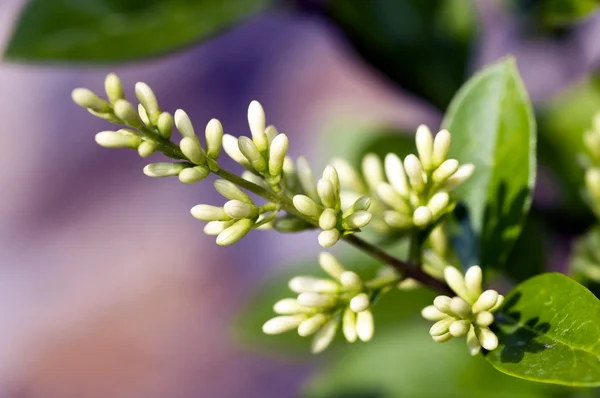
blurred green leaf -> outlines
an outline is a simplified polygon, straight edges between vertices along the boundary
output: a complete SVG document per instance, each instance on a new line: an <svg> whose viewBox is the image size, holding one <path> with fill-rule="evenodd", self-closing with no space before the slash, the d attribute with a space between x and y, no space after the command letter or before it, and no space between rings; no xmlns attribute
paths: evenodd
<svg viewBox="0 0 600 398"><path fill-rule="evenodd" d="M514 59L507 58L483 70L470 79L456 95L449 108L443 124L452 134L453 142L449 156L465 163L471 162L476 166L474 175L455 192L463 201L466 211L463 221L475 237L474 252L470 257L484 267L499 267L504 264L520 232L530 206L536 171L535 145L536 141L535 122L529 98L520 78Z"/></svg>
<svg viewBox="0 0 600 398"><path fill-rule="evenodd" d="M595 11L600 3L598 0L512 0L519 14L526 16L530 20L544 28L551 28L557 26L562 26L574 23L588 16Z"/></svg>
<svg viewBox="0 0 600 398"><path fill-rule="evenodd" d="M507 296L494 325L499 339L499 347L486 355L487 360L500 371L521 378L534 381L574 386L600 386L600 301L587 289L568 277L557 273L547 273L532 278L515 287Z"/></svg>
<svg viewBox="0 0 600 398"><path fill-rule="evenodd" d="M427 332L429 326L413 318L414 322L395 329L389 329L384 332L377 331L372 341L365 345L354 344L324 368L309 381L305 395L311 398L339 398L362 397L385 398L405 397L416 398L543 398L557 396L561 389L554 386L533 383L506 376L490 367L481 356L472 358L468 354L463 338L444 344L434 343Z"/></svg>
<svg viewBox="0 0 600 398"><path fill-rule="evenodd" d="M32 0L26 5L6 50L5 57L10 60L29 61L56 61L109 62L132 60L163 54L206 39L264 9L269 4L269 0L228 0L224 1L204 0Z"/></svg>
<svg viewBox="0 0 600 398"><path fill-rule="evenodd" d="M327 15L341 30L359 54L381 72L404 88L424 97L432 102L441 109L445 108L455 92L461 85L468 67L470 48L474 41L476 25L476 15L474 6L471 0L408 0L404 1L390 0L332 0L328 2Z"/></svg>

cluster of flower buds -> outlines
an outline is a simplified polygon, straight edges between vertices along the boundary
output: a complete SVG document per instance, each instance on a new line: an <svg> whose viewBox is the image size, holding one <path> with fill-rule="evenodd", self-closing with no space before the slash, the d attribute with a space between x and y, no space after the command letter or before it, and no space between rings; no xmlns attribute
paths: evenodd
<svg viewBox="0 0 600 398"><path fill-rule="evenodd" d="M96 116L114 123L130 127L113 131L103 131L95 135L96 141L99 145L109 148L129 148L136 149L141 157L148 157L159 149L166 153L183 160L182 162L160 162L147 165L144 169L145 174L152 177L178 176L182 183L193 184L203 179L213 170L219 169L216 161L221 151L223 130L221 123L215 119L210 120L206 127L206 151L202 146L188 115L179 108L172 117L170 113L161 111L155 95L150 87L141 81L135 84L135 93L139 103L137 109L126 99L119 77L111 73L105 79L105 90L109 101L104 100L87 88L78 88L72 91L73 101ZM172 148L165 147L165 143L169 143L175 125L182 136L179 146L179 151L173 152Z"/></svg>
<svg viewBox="0 0 600 398"><path fill-rule="evenodd" d="M498 310L504 301L504 297L494 290L487 290L482 293L482 271L480 267L474 265L468 269L464 276L455 267L449 266L444 269L445 280L457 296L452 298L447 296L440 296L436 297L433 304L423 309L422 316L428 320L437 322L430 328L430 334L435 342L445 342L455 337L467 336L467 346L471 355L477 355L482 347L489 351L496 349L498 345L498 337L488 328L494 321L494 312Z"/></svg>
<svg viewBox="0 0 600 398"><path fill-rule="evenodd" d="M331 278L322 278L307 276L297 276L290 280L289 285L290 289L298 294L297 298L286 298L279 301L274 305L274 311L279 315L267 321L262 327L265 334L278 334L296 329L301 337L314 335L312 343L312 353L318 353L324 350L330 345L341 323L343 333L347 341L352 343L358 340L365 342L372 338L374 331L374 325L373 316L370 308L372 300L378 293L398 283L401 277L394 273L379 276L369 281L365 282L355 273L344 268L331 254L325 252L320 254L319 261L322 268Z"/></svg>
<svg viewBox="0 0 600 398"><path fill-rule="evenodd" d="M308 163L304 158L300 157L297 163L297 177L303 190L307 194L301 194L293 196L293 204L299 212L317 222L322 231L318 237L319 244L323 247L331 247L345 234L349 234L359 231L370 222L372 215L367 211L371 202L369 197L363 196L356 199L353 204L344 210L342 210L340 198L340 184L337 170L331 164L325 168L321 179L315 184L312 171Z"/></svg>
<svg viewBox="0 0 600 398"><path fill-rule="evenodd" d="M474 173L474 165L470 164L459 165L457 159L446 159L451 143L451 134L446 130L441 130L434 138L430 130L422 124L417 130L416 137L417 156L410 154L403 161L393 153L387 154L383 163L373 154L369 154L363 159L362 170L364 181L351 166L342 160L336 159L333 164L337 166L344 191L341 198L367 194L377 198L377 203L383 203L376 208L381 210L383 222L390 228L404 230L414 227L424 229L435 223L443 215L453 208L448 192L465 182Z"/></svg>
<svg viewBox="0 0 600 398"><path fill-rule="evenodd" d="M600 112L594 118L593 128L585 132L583 137L585 147L589 156L585 162L586 172L585 170L586 199L598 217L600 217Z"/></svg>

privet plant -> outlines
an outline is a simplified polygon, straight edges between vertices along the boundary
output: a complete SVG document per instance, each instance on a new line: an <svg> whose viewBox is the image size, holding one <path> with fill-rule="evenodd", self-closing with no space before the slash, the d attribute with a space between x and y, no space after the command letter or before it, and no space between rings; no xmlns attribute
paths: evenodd
<svg viewBox="0 0 600 398"><path fill-rule="evenodd" d="M375 277L362 277L325 250L317 260L325 274L294 276L287 286L297 297L282 298L272 306L276 316L264 320L263 332L270 335L296 330L300 336L312 336L312 352L323 352L340 332L348 343L373 339L377 321L372 308L394 289L430 288L439 295L421 311L422 318L435 322L428 331L433 341L440 343L464 336L469 354L483 354L492 365L508 374L537 381L574 385L600 385L600 303L588 290L562 274L540 274L511 289L506 298L497 290L510 290L504 285L494 288L486 283L514 243L530 203L535 174L535 128L529 102L513 61L509 59L489 67L471 79L458 93L449 109L441 130L435 135L424 125L418 127L415 138L416 153L401 158L393 152L381 158L372 153L364 156L360 170L344 159L334 158L318 177L305 157L294 159L288 155L289 137L267 124L264 110L256 100L248 108L249 136L228 136L217 119L210 120L205 127L205 140L201 140L187 113L179 108L172 114L161 109L154 93L146 83L135 84L138 107L126 99L119 77L111 73L105 80L106 100L84 87L73 90L73 100L93 115L119 125L118 129L96 133L96 142L106 148L131 148L144 158L158 152L173 160L147 164L143 172L150 177L176 177L184 184L197 184L214 173L214 187L226 200L220 205L198 204L191 209L192 217L205 222L204 233L216 236L217 245L233 245L253 230L273 229L284 234L318 229L317 243L325 249L344 241L380 262ZM592 207L600 216L600 125L585 138L591 156L585 178ZM384 242L409 241L405 259L390 255ZM241 166L239 173L223 168L222 151ZM471 248L465 256L465 237L479 237L466 245ZM360 235L370 228L369 241ZM507 212L503 204L507 203L516 210Z"/></svg>

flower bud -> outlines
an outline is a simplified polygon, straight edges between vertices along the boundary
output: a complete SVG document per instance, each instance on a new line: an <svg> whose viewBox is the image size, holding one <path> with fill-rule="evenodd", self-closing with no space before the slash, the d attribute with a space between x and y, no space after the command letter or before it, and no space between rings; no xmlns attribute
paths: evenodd
<svg viewBox="0 0 600 398"><path fill-rule="evenodd" d="M314 200L318 200L318 196L316 186L314 181L314 177L312 169L306 158L301 156L297 158L296 167L298 179L303 190L307 196Z"/></svg>
<svg viewBox="0 0 600 398"><path fill-rule="evenodd" d="M433 304L439 311L448 315L453 315L453 313L450 309L451 298L447 296L437 296L434 300Z"/></svg>
<svg viewBox="0 0 600 398"><path fill-rule="evenodd" d="M481 296L482 290L482 281L483 277L481 268L478 266L472 266L465 272L465 283L467 291L472 299L475 300Z"/></svg>
<svg viewBox="0 0 600 398"><path fill-rule="evenodd" d="M427 206L420 206L414 211L413 216L413 222L416 226L420 228L424 228L428 226L432 221L432 213Z"/></svg>
<svg viewBox="0 0 600 398"><path fill-rule="evenodd" d="M350 209L352 213L365 210L368 210L372 202L370 197L366 196L361 196L354 202Z"/></svg>
<svg viewBox="0 0 600 398"><path fill-rule="evenodd" d="M303 313L308 311L312 311L312 309L305 307L300 305L295 298L286 298L281 300L280 300L274 304L273 309L277 314L284 315L289 315L299 313Z"/></svg>
<svg viewBox="0 0 600 398"><path fill-rule="evenodd" d="M337 198L335 194L333 186L329 180L324 179L320 179L317 184L317 191L322 203L327 208L334 208L337 206L338 202Z"/></svg>
<svg viewBox="0 0 600 398"><path fill-rule="evenodd" d="M405 229L409 228L413 225L412 218L408 215L399 213L395 211L390 210L383 213L383 217L386 224L393 228L401 229Z"/></svg>
<svg viewBox="0 0 600 398"><path fill-rule="evenodd" d="M184 169L179 173L178 177L181 182L185 184L193 184L198 182L202 180L207 177L210 173L210 171L207 167L203 166L195 166L197 167L192 167Z"/></svg>
<svg viewBox="0 0 600 398"><path fill-rule="evenodd" d="M219 157L222 145L223 135L223 129L222 125L219 120L212 118L207 124L205 130L206 143L207 153L209 157L216 160Z"/></svg>
<svg viewBox="0 0 600 398"><path fill-rule="evenodd" d="M335 167L331 165L327 165L324 170L323 173L322 178L330 182L333 188L334 193L336 197L339 197L340 189L340 183L339 176Z"/></svg>
<svg viewBox="0 0 600 398"><path fill-rule="evenodd" d="M321 214L319 218L319 227L324 230L327 230L335 228L337 223L337 215L334 209L325 209Z"/></svg>
<svg viewBox="0 0 600 398"><path fill-rule="evenodd" d="M237 200L231 200L226 202L223 208L224 212L230 217L234 219L251 218L256 217L258 213L258 209L254 205L250 204Z"/></svg>
<svg viewBox="0 0 600 398"><path fill-rule="evenodd" d="M316 333L313 339L311 349L311 351L314 355L323 351L330 345L334 338L338 327L339 321L338 317L333 317Z"/></svg>
<svg viewBox="0 0 600 398"><path fill-rule="evenodd" d="M373 215L367 211L362 210L351 214L342 220L342 224L345 229L359 229L365 227L370 221Z"/></svg>
<svg viewBox="0 0 600 398"><path fill-rule="evenodd" d="M349 305L353 312L359 313L366 310L370 307L370 301L369 296L365 293L360 293L351 299Z"/></svg>
<svg viewBox="0 0 600 398"><path fill-rule="evenodd" d="M357 340L356 327L356 313L349 308L344 311L342 322L343 332L344 336L348 342L353 343Z"/></svg>
<svg viewBox="0 0 600 398"><path fill-rule="evenodd" d="M283 167L284 160L288 150L288 137L284 134L278 134L272 141L270 145L269 152L269 172L271 176L277 176L281 174Z"/></svg>
<svg viewBox="0 0 600 398"><path fill-rule="evenodd" d="M318 241L321 246L325 248L327 248L333 246L339 240L341 236L340 232L336 229L329 229L331 230L326 230L321 232L318 236Z"/></svg>
<svg viewBox="0 0 600 398"><path fill-rule="evenodd" d="M425 186L425 182L423 174L423 168L418 158L414 155L410 154L404 160L404 166L411 186L414 191L418 193L422 192Z"/></svg>
<svg viewBox="0 0 600 398"><path fill-rule="evenodd" d="M472 312L471 306L463 299L459 297L453 297L450 302L450 308L451 312L455 314L459 317L464 319L470 316Z"/></svg>
<svg viewBox="0 0 600 398"><path fill-rule="evenodd" d="M427 205L427 207L430 211L433 219L437 219L444 213L448 206L450 199L448 193L442 191L438 192L432 196Z"/></svg>
<svg viewBox="0 0 600 398"><path fill-rule="evenodd" d="M480 351L481 349L481 345L478 340L476 336L475 331L473 326L471 326L469 331L467 335L467 345L470 355L473 356L477 355Z"/></svg>
<svg viewBox="0 0 600 398"><path fill-rule="evenodd" d="M189 117L186 112L181 109L176 109L174 116L174 121L177 128L183 137L187 137L195 139L199 139L196 134L192 123Z"/></svg>
<svg viewBox="0 0 600 398"><path fill-rule="evenodd" d="M214 186L217 191L223 196L228 199L233 200L238 200L245 203L254 204L251 198L233 183L227 180L222 179L214 180Z"/></svg>
<svg viewBox="0 0 600 398"><path fill-rule="evenodd" d="M268 149L268 140L266 135L265 130L266 119L264 110L261 104L257 101L252 101L249 106L248 111L248 121L252 136L252 140L260 153Z"/></svg>
<svg viewBox="0 0 600 398"><path fill-rule="evenodd" d="M140 119L135 109L132 104L127 101L123 99L120 99L115 102L114 107L114 112L116 116L126 124L133 127L139 128L142 124Z"/></svg>
<svg viewBox="0 0 600 398"><path fill-rule="evenodd" d="M482 311L477 313L475 319L475 323L479 326L486 327L490 325L494 322L494 315L490 312L486 311Z"/></svg>
<svg viewBox="0 0 600 398"><path fill-rule="evenodd" d="M362 167L363 175L369 187L374 192L380 184L384 181L381 161L375 154L371 153L366 155L363 159L362 163Z"/></svg>
<svg viewBox="0 0 600 398"><path fill-rule="evenodd" d="M190 166L188 163L179 163L161 162L152 163L145 166L143 170L144 174L150 177L165 177L178 175L181 171Z"/></svg>
<svg viewBox="0 0 600 398"><path fill-rule="evenodd" d="M437 184L441 184L445 181L457 171L459 167L459 162L455 159L448 159L443 162L432 174L432 181Z"/></svg>
<svg viewBox="0 0 600 398"><path fill-rule="evenodd" d="M144 124L148 126L151 125L148 115L145 109L142 104L138 104L138 113L140 118Z"/></svg>
<svg viewBox="0 0 600 398"><path fill-rule="evenodd" d="M231 217L226 214L223 208L215 206L203 204L200 204L193 207L190 212L194 218L204 221L226 221L231 220Z"/></svg>
<svg viewBox="0 0 600 398"><path fill-rule="evenodd" d="M228 134L224 134L222 141L222 146L225 151L231 159L245 167L249 167L249 163L245 156L240 152L238 144L238 139Z"/></svg>
<svg viewBox="0 0 600 398"><path fill-rule="evenodd" d="M90 90L86 88L77 88L72 91L72 98L75 103L80 106L86 108L90 109L96 112L103 113L109 112L111 108L109 104L105 100L98 97L95 93Z"/></svg>
<svg viewBox="0 0 600 398"><path fill-rule="evenodd" d="M105 91L110 102L114 104L117 100L121 99L125 99L125 97L120 79L115 73L111 73L106 76L105 81Z"/></svg>
<svg viewBox="0 0 600 398"><path fill-rule="evenodd" d="M470 322L466 320L458 320L460 321L455 321L450 325L449 330L450 334L454 337L458 337L465 336L468 332L470 328Z"/></svg>
<svg viewBox="0 0 600 398"><path fill-rule="evenodd" d="M453 335L452 337L451 333L448 332L438 336L432 336L432 339L437 343L443 343L448 341L452 339Z"/></svg>
<svg viewBox="0 0 600 398"><path fill-rule="evenodd" d="M298 334L303 337L309 336L317 332L327 321L327 317L323 314L319 313L303 321L298 327Z"/></svg>
<svg viewBox="0 0 600 398"><path fill-rule="evenodd" d="M433 137L429 128L425 125L421 125L417 128L416 135L416 145L419 156L420 161L426 171L430 171L433 167L432 163L433 141Z"/></svg>
<svg viewBox="0 0 600 398"><path fill-rule="evenodd" d="M173 130L174 122L173 116L168 112L162 112L159 116L157 122L157 128L162 138L170 139Z"/></svg>
<svg viewBox="0 0 600 398"><path fill-rule="evenodd" d="M197 137L189 137L185 136L180 142L180 147L182 152L191 162L195 164L200 165L204 164L206 160L206 155Z"/></svg>
<svg viewBox="0 0 600 398"><path fill-rule="evenodd" d="M150 155L154 153L158 145L155 141L143 141L138 147L138 154L143 158L149 157Z"/></svg>
<svg viewBox="0 0 600 398"><path fill-rule="evenodd" d="M240 151L255 170L262 173L262 172L266 171L267 165L266 161L260 153L254 142L248 137L243 136L238 139L238 146Z"/></svg>
<svg viewBox="0 0 600 398"><path fill-rule="evenodd" d="M204 233L207 235L211 236L215 236L219 234L234 223L234 222L235 221L232 220L228 221L211 221L206 224L204 228Z"/></svg>
<svg viewBox="0 0 600 398"><path fill-rule="evenodd" d="M455 320L451 317L447 317L437 322L430 328L429 332L431 336L439 336L449 332L449 328L450 326L454 321Z"/></svg>
<svg viewBox="0 0 600 398"><path fill-rule="evenodd" d="M425 307L421 312L422 317L428 320L433 321L438 321L443 319L447 317L447 315L438 310L434 305L430 305L430 306Z"/></svg>
<svg viewBox="0 0 600 398"><path fill-rule="evenodd" d="M469 179L473 175L475 168L474 164L465 164L460 166L456 172L446 180L442 187L442 188L447 190L451 190L459 186Z"/></svg>
<svg viewBox="0 0 600 398"><path fill-rule="evenodd" d="M587 131L583 136L584 143L588 150L597 160L600 159L600 134L596 131Z"/></svg>
<svg viewBox="0 0 600 398"><path fill-rule="evenodd" d="M135 86L135 93L138 100L145 110L150 122L156 125L159 115L160 115L160 111L156 97L151 89L147 84L142 82L138 82Z"/></svg>
<svg viewBox="0 0 600 398"><path fill-rule="evenodd" d="M593 198L599 200L600 198L600 169L596 168L591 168L586 171L585 176L585 183Z"/></svg>
<svg viewBox="0 0 600 398"><path fill-rule="evenodd" d="M397 191L399 195L405 198L408 198L410 193L410 187L408 184L407 177L402 162L398 156L392 153L388 153L385 158L385 169L387 178L393 188Z"/></svg>
<svg viewBox="0 0 600 398"><path fill-rule="evenodd" d="M488 311L492 313L493 313L497 311L502 305L504 301L504 296L500 295L498 295L498 297L496 301L496 304Z"/></svg>
<svg viewBox="0 0 600 398"><path fill-rule="evenodd" d="M473 312L489 311L495 306L499 296L495 290L487 290L480 295L473 305Z"/></svg>
<svg viewBox="0 0 600 398"><path fill-rule="evenodd" d="M475 327L475 332L478 340L482 347L489 351L496 349L498 345L498 338L489 328L485 327Z"/></svg>
<svg viewBox="0 0 600 398"><path fill-rule="evenodd" d="M365 342L370 341L373 336L374 332L374 325L373 316L370 310L366 310L357 314L356 327L357 336L361 341Z"/></svg>
<svg viewBox="0 0 600 398"><path fill-rule="evenodd" d="M310 198L304 195L295 195L293 198L293 203L296 209L305 215L316 219L320 216L323 211L323 208L317 204Z"/></svg>
<svg viewBox="0 0 600 398"><path fill-rule="evenodd" d="M341 284L345 289L350 290L359 290L363 288L363 283L360 277L355 272L351 271L344 271L339 278ZM358 312L360 311L355 311Z"/></svg>
<svg viewBox="0 0 600 398"><path fill-rule="evenodd" d="M291 215L292 216L285 216L279 217L275 219L273 227L276 231L284 233L290 233L303 231L307 229L314 228L313 225L295 216Z"/></svg>
<svg viewBox="0 0 600 398"><path fill-rule="evenodd" d="M304 306L316 308L325 308L334 306L336 303L336 298L333 296L318 293L314 292L301 292L298 297L298 303Z"/></svg>
<svg viewBox="0 0 600 398"><path fill-rule="evenodd" d="M266 135L270 146L273 140L279 133L275 127L276 126L270 125L266 127L265 132Z"/></svg>
<svg viewBox="0 0 600 398"><path fill-rule="evenodd" d="M445 129L438 132L435 137L433 144L432 161L432 166L435 168L442 164L446 159L451 143L451 136L449 132Z"/></svg>
<svg viewBox="0 0 600 398"><path fill-rule="evenodd" d="M356 192L362 193L366 193L366 188L364 185L360 176L357 172L346 160L339 158L334 158L331 162L331 164L337 171L341 186L346 189Z"/></svg>
<svg viewBox="0 0 600 398"><path fill-rule="evenodd" d="M377 194L382 201L399 212L406 214L410 213L410 206L406 201L390 184L383 182L378 185L376 190Z"/></svg>
<svg viewBox="0 0 600 398"><path fill-rule="evenodd" d="M308 276L296 276L290 280L288 285L291 290L297 293L309 292L324 293L336 293L340 290L340 286L334 281L327 279Z"/></svg>
<svg viewBox="0 0 600 398"><path fill-rule="evenodd" d="M95 140L97 144L106 148L129 148L136 149L142 143L142 139L138 136L134 134L130 133L125 130L120 130L116 132L110 131L106 131L100 132L95 135Z"/></svg>
<svg viewBox="0 0 600 398"><path fill-rule="evenodd" d="M295 315L291 315L279 316L271 319L264 324L262 329L265 334L273 335L282 333L288 331L292 330L298 327L300 323L306 319L306 315L302 314Z"/></svg>
<svg viewBox="0 0 600 398"><path fill-rule="evenodd" d="M322 269L328 274L332 277L339 280L341 276L346 270L337 260L334 256L327 252L321 252L319 255L318 261Z"/></svg>
<svg viewBox="0 0 600 398"><path fill-rule="evenodd" d="M242 219L237 221L231 226L226 229L218 235L216 241L217 245L224 246L230 245L237 242L245 236L252 228L254 224L254 221L250 219Z"/></svg>
<svg viewBox="0 0 600 398"><path fill-rule="evenodd" d="M469 303L470 297L467 291L463 275L461 274L459 270L451 266L447 266L444 270L444 276L446 281L450 287L455 293Z"/></svg>

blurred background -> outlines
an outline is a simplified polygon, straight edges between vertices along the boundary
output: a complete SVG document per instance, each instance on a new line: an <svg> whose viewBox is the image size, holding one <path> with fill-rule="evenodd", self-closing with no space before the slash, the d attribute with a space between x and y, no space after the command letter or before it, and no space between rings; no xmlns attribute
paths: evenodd
<svg viewBox="0 0 600 398"><path fill-rule="evenodd" d="M292 338L267 340L260 335L260 325L270 317L270 305L285 292L284 275L300 263L315 265L318 248L313 232L293 236L256 231L231 248L219 248L188 211L196 203L220 203L217 195L204 184L184 186L175 179L149 179L140 172L147 162L126 151L107 150L94 144L93 134L111 127L71 103L70 91L79 86L101 92L106 73L118 72L130 96L136 81L148 82L165 110L185 109L198 127L216 116L229 134L247 135L246 108L253 98L264 104L268 121L290 136L292 156L304 154L320 169L333 154L356 160L366 147L375 151L406 147L406 138L421 122L436 130L452 95L474 71L505 56L514 55L538 113L540 170L533 212L512 259L514 282L545 269L568 270L574 243L592 223L591 213L579 198L582 176L575 160L583 132L600 106L600 85L595 74L600 60L600 15L595 14L595 1L343 0L282 1L270 8L255 0L230 1L232 8L257 3L251 12L205 37L187 38L185 24L209 25L228 11L211 11L212 0L142 1L74 0L44 1L0 0L0 45L7 55L0 65L0 243L0 398L299 397L504 397L589 396L595 391L569 391L507 378L479 360L470 360L461 344L434 347L419 321L406 321L410 309L430 300L429 294L418 292L391 300L372 344L349 348L341 344L320 357L307 357L306 343ZM159 2L180 13L163 31L153 30L168 13L159 13ZM122 39L128 26L143 26L139 37ZM101 30L102 38L90 37L87 27ZM61 19L65 9L76 17ZM439 386L427 382L437 377Z"/></svg>

